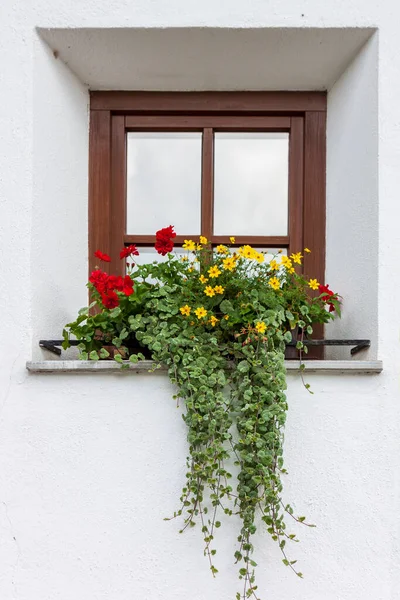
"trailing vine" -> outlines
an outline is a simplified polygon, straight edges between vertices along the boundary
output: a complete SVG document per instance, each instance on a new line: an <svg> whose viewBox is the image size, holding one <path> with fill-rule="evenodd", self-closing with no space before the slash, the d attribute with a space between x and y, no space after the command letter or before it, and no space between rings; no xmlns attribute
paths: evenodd
<svg viewBox="0 0 400 600"><path fill-rule="evenodd" d="M176 386L175 399L184 401L185 409L183 416L188 432L187 472L178 507L172 518L182 518L181 533L199 523L204 542L204 550L211 572L215 576L216 535L226 516L239 515L241 522L237 546L232 551L242 585L235 600L259 599L256 581L253 539L259 514L264 528L279 546L283 561L298 577L303 576L287 552L287 542L298 541L286 526L287 518L308 525L283 499L282 475L286 474L283 461L284 426L288 407L286 397L285 349L297 327L301 327L301 335L312 333L312 323L327 321L340 311L339 297L314 279L306 279L301 272L301 252L290 257L275 255L268 261L264 254L246 245L237 249L222 245L213 250L204 236L197 242L186 240L184 246L188 253L182 259L172 254L174 230L170 227L157 232L155 249L168 260L139 266L131 262L126 277L108 275L97 268L91 275L89 285L98 312L83 309L76 320L64 329L64 348L68 347L71 333L80 341L81 358L96 360L109 357L109 344L115 349L114 357L123 368L144 358L146 350L158 365L166 365L171 382ZM132 260L139 251L132 245L121 251L121 258ZM296 347L307 352L301 336ZM98 252L98 258L108 261L108 255ZM227 466L233 464L238 473L234 475ZM309 290L318 290L318 294L310 295Z"/></svg>

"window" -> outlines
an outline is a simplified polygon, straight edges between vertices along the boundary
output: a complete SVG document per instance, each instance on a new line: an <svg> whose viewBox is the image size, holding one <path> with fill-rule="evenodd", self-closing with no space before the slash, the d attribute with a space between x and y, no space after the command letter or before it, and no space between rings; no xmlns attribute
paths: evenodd
<svg viewBox="0 0 400 600"><path fill-rule="evenodd" d="M309 247L313 252L304 258L304 272L323 281L325 258L325 168L326 94L317 92L91 92L89 206L89 267L94 267L94 250L100 249L111 254L110 270L116 273L125 268L119 259L119 251L125 245L134 243L145 248L153 246L156 229L172 224L177 230L176 246L182 244L184 239L203 234L215 244L228 242L230 234L235 236L237 245L250 244L263 249L281 248L290 253Z"/></svg>

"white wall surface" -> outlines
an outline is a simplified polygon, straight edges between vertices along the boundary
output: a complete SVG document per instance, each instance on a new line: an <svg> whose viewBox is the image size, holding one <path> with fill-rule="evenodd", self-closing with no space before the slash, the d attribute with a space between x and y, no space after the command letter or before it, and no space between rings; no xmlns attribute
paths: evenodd
<svg viewBox="0 0 400 600"><path fill-rule="evenodd" d="M359 306L370 305L358 322L378 338L377 355L385 362L382 376L311 376L315 396L307 395L297 380L290 378L289 397L290 410L286 433L287 498L319 525L317 529L300 531L302 543L293 548L307 578L301 582L282 566L276 549L268 540L260 539L259 581L264 595L289 600L400 600L400 407L399 403L400 241L399 223L400 153L398 108L400 60L398 28L400 5L392 0L380 4L371 0L287 0L220 1L171 1L39 0L0 4L0 340L0 598L6 600L80 600L183 599L187 597L231 600L236 589L236 573L222 549L230 550L235 531L229 527L221 528L220 576L213 581L201 553L201 541L194 530L185 538L177 534L178 525L161 521L175 506L184 474L185 429L170 397L171 387L162 376L28 376L24 367L40 337L59 336L59 327L84 302L86 262L87 142L87 89L39 39L35 28L269 27L280 28L377 27L380 41L373 40L331 89L329 102L333 120L353 119L343 138L331 119L328 141L328 199L332 202L346 194L350 205L344 230L331 203L328 213L328 271L338 287L344 281L350 307L359 293ZM333 140L348 148L341 161L333 153ZM354 173L346 157L354 155Z"/></svg>

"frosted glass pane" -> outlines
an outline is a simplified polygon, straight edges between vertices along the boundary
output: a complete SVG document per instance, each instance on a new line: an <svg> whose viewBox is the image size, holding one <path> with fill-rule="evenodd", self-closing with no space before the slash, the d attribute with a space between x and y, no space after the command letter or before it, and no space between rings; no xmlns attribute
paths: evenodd
<svg viewBox="0 0 400 600"><path fill-rule="evenodd" d="M132 257L135 264L140 265L155 262L165 262L168 260L168 256L163 256L157 253L157 251L152 247L138 247L139 255ZM172 254L174 254L179 258L189 253L185 250L180 247L174 247Z"/></svg>
<svg viewBox="0 0 400 600"><path fill-rule="evenodd" d="M168 261L168 256L163 256L157 253L154 247L138 247L139 255L132 257L134 263L138 266L155 262L159 263ZM180 247L174 247L172 254L175 254L178 259L180 259L184 256L188 256L190 261L194 259L194 254L188 252ZM155 283L154 279L149 277L147 280L150 283ZM128 260L131 264L132 259Z"/></svg>
<svg viewBox="0 0 400 600"><path fill-rule="evenodd" d="M285 133L215 133L214 211L214 234L219 235L288 235L288 169L289 135Z"/></svg>
<svg viewBox="0 0 400 600"><path fill-rule="evenodd" d="M129 132L127 138L127 233L149 235L161 228L173 224L177 233L188 234L200 234L201 170L202 134L195 132Z"/></svg>

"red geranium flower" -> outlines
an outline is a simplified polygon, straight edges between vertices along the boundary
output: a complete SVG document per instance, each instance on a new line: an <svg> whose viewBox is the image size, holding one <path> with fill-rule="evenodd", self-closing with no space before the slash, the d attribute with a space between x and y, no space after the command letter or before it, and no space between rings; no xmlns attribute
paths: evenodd
<svg viewBox="0 0 400 600"><path fill-rule="evenodd" d="M164 256L168 253L171 252L174 246L172 239L176 237L176 233L175 233L172 225L167 227L160 230L156 232L156 239L155 248L158 253Z"/></svg>
<svg viewBox="0 0 400 600"><path fill-rule="evenodd" d="M100 259L102 261L106 262L110 262L111 260L110 256L105 253L104 253L99 250L97 250L94 254L95 257Z"/></svg>
<svg viewBox="0 0 400 600"><path fill-rule="evenodd" d="M103 305L107 308L110 309L116 308L119 304L119 300L117 294L112 290L107 290L107 292L102 294L102 297L101 295Z"/></svg>
<svg viewBox="0 0 400 600"><path fill-rule="evenodd" d="M107 286L108 281L108 277L107 273L104 272L99 269L95 269L91 274L89 278L89 280L93 285L99 293L101 293L105 291Z"/></svg>
<svg viewBox="0 0 400 600"><path fill-rule="evenodd" d="M136 245L133 244L123 248L120 253L120 259L126 258L132 255L139 255Z"/></svg>
<svg viewBox="0 0 400 600"><path fill-rule="evenodd" d="M109 277L108 275L107 287L108 289L113 290L122 291L123 285L123 278L120 276L110 275Z"/></svg>
<svg viewBox="0 0 400 600"><path fill-rule="evenodd" d="M134 283L129 275L125 275L123 282L123 286L122 290L125 295L128 296L132 295L134 291L133 288Z"/></svg>
<svg viewBox="0 0 400 600"><path fill-rule="evenodd" d="M330 300L331 297L335 295L333 291L329 289L329 285L319 285L319 291L321 295L321 299L328 304L329 308L329 312L331 312L335 311L335 307L333 303Z"/></svg>

